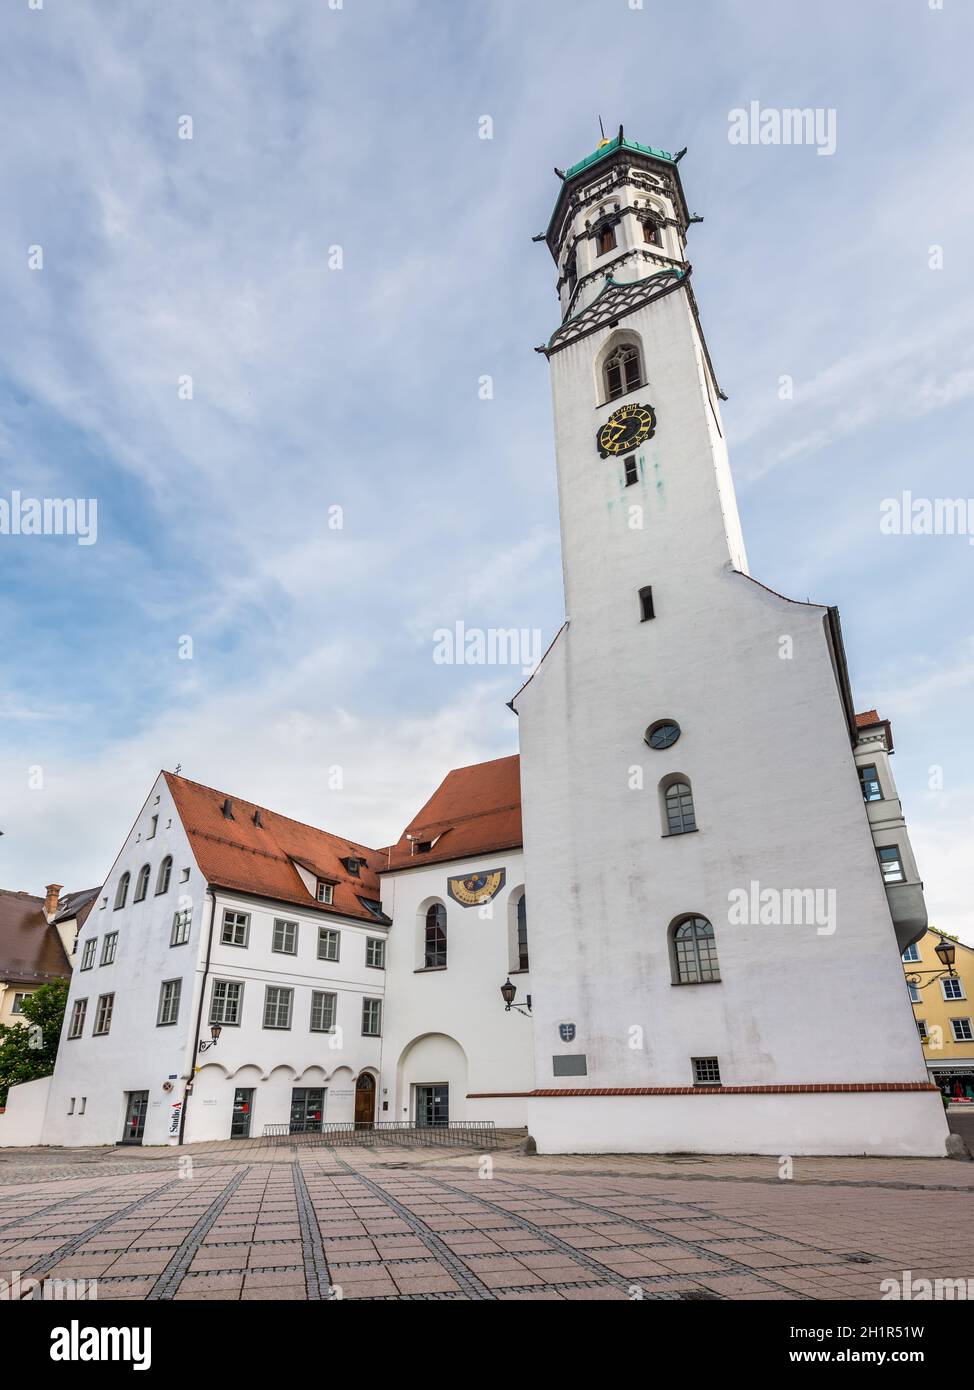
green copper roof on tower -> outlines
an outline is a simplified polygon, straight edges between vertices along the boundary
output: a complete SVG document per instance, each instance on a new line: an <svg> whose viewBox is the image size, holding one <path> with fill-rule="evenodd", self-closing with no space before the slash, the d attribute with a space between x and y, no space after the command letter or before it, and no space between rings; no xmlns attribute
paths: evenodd
<svg viewBox="0 0 974 1390"><path fill-rule="evenodd" d="M566 180L621 148L633 150L672 163L676 162L672 154L662 150L635 142L621 135L611 140L600 143L599 147L585 158L570 167L565 173Z"/></svg>

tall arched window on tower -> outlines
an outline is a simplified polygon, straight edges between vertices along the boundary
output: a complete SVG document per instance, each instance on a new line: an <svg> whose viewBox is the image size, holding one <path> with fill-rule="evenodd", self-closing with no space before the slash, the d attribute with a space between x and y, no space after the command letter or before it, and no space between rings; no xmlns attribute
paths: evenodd
<svg viewBox="0 0 974 1390"><path fill-rule="evenodd" d="M518 969L525 971L529 969L529 960L526 913L526 895L522 893L517 904L517 951Z"/></svg>
<svg viewBox="0 0 974 1390"><path fill-rule="evenodd" d="M424 965L427 969L447 967L446 909L441 903L433 903L426 911Z"/></svg>
<svg viewBox="0 0 974 1390"><path fill-rule="evenodd" d="M662 245L660 226L653 218L649 217L644 220L642 224L644 242L658 246Z"/></svg>
<svg viewBox="0 0 974 1390"><path fill-rule="evenodd" d="M604 223L596 231L597 255L601 256L608 253L616 247L616 237L614 225L610 223Z"/></svg>
<svg viewBox="0 0 974 1390"><path fill-rule="evenodd" d="M572 250L566 264L566 278L569 297L574 291L578 280L576 251Z"/></svg>
<svg viewBox="0 0 974 1390"><path fill-rule="evenodd" d="M674 983L691 984L719 981L720 977L714 929L711 923L702 916L693 915L679 918L670 929L671 947L671 957Z"/></svg>
<svg viewBox="0 0 974 1390"><path fill-rule="evenodd" d="M620 344L606 357L603 369L605 394L607 400L614 399L636 389L643 384L642 367L639 346L633 342L625 342Z"/></svg>
<svg viewBox="0 0 974 1390"><path fill-rule="evenodd" d="M670 836L697 830L691 785L689 781L680 776L665 780L661 787L663 795L664 825L664 834Z"/></svg>

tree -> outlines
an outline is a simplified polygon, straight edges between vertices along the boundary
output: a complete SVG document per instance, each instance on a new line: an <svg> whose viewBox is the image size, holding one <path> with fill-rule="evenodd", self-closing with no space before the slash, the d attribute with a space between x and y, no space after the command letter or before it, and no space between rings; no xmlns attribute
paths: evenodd
<svg viewBox="0 0 974 1390"><path fill-rule="evenodd" d="M53 1074L70 982L65 979L41 986L33 993L24 998L21 1007L24 1023L10 1026L0 1025L0 1106L5 1105L8 1089L12 1086Z"/></svg>

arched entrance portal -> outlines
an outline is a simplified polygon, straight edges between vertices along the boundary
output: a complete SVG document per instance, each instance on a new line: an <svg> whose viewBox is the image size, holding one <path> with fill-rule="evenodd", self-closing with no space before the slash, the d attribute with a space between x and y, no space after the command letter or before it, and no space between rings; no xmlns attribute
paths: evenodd
<svg viewBox="0 0 974 1390"><path fill-rule="evenodd" d="M369 1073L363 1073L357 1078L355 1092L355 1125L356 1129L373 1127L375 1114L375 1077Z"/></svg>

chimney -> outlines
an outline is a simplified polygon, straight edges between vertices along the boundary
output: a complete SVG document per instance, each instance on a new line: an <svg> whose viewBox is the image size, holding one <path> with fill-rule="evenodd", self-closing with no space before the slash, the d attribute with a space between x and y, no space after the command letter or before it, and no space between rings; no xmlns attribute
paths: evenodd
<svg viewBox="0 0 974 1390"><path fill-rule="evenodd" d="M43 911L48 922L50 922L56 913L60 895L63 885L54 883L46 885L46 893Z"/></svg>

